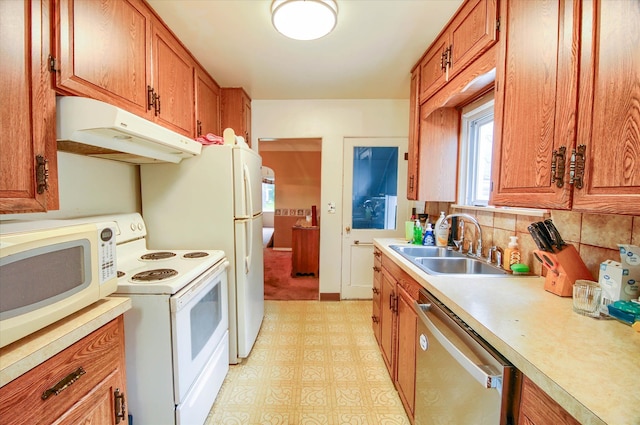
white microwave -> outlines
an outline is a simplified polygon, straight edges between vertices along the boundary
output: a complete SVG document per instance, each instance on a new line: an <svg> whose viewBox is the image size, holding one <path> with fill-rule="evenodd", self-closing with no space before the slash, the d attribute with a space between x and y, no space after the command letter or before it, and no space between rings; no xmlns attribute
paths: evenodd
<svg viewBox="0 0 640 425"><path fill-rule="evenodd" d="M60 220L37 221L0 222L0 348L5 346L45 327L113 293L117 288L116 237L116 225L112 222L82 224Z"/></svg>

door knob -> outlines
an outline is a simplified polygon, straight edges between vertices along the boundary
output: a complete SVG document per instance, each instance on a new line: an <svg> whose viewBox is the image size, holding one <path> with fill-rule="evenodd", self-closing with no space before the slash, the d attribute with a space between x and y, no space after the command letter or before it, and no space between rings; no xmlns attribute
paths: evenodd
<svg viewBox="0 0 640 425"><path fill-rule="evenodd" d="M351 230L351 227L350 226L346 226L345 230L347 234L349 234Z"/></svg>

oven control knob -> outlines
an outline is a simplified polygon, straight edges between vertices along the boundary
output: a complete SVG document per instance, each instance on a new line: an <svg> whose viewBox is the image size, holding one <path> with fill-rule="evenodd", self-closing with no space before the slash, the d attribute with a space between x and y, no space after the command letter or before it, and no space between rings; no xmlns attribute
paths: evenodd
<svg viewBox="0 0 640 425"><path fill-rule="evenodd" d="M130 225L131 230L134 231L136 230L136 226L135 223L132 222Z"/></svg>
<svg viewBox="0 0 640 425"><path fill-rule="evenodd" d="M142 231L144 227L143 224L144 223L138 223L137 228L138 226L138 230Z"/></svg>

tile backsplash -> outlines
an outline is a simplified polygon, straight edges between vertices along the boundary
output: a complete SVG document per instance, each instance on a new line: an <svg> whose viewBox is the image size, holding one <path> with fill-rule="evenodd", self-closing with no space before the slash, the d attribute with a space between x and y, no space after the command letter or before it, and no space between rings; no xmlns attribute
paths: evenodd
<svg viewBox="0 0 640 425"><path fill-rule="evenodd" d="M529 265L534 273L543 275L547 272L533 256L533 252L537 247L526 229L531 223L551 218L562 236L565 242L574 245L593 276L594 280L598 280L600 263L609 259L620 261L617 243L640 245L640 216L584 213L560 210L552 210L543 217L499 212L488 210L458 210L450 204L442 203L426 203L425 208L432 222L436 221L440 211L463 212L474 216L481 225L483 236L483 246L486 254L487 247L495 245L504 249L508 244L510 236L517 235L522 257L522 261ZM467 226L465 233L469 239L475 238L473 226Z"/></svg>

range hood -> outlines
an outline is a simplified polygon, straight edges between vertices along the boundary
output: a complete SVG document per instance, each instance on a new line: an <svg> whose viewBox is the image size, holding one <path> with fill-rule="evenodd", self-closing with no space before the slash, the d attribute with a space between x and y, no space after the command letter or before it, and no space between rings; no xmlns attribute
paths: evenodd
<svg viewBox="0 0 640 425"><path fill-rule="evenodd" d="M202 147L200 143L115 106L94 99L70 96L58 96L57 101L57 132L58 150L84 155L137 164L144 164L160 162L178 163L183 159L200 154Z"/></svg>

